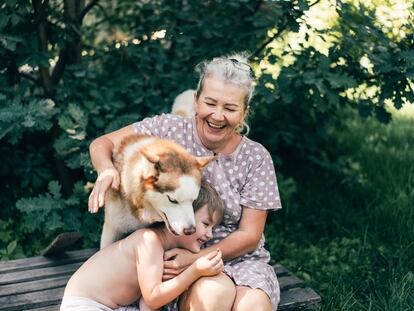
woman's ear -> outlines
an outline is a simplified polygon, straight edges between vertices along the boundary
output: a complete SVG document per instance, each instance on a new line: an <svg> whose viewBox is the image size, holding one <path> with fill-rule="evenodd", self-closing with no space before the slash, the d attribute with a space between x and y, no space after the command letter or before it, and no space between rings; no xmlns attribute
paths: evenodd
<svg viewBox="0 0 414 311"><path fill-rule="evenodd" d="M250 106L248 104L243 113L242 121L241 119L241 123L242 125L245 121L248 115L250 110Z"/></svg>
<svg viewBox="0 0 414 311"><path fill-rule="evenodd" d="M198 94L196 90L194 93L194 100L193 102L195 115L196 117L198 113L197 107L198 109Z"/></svg>

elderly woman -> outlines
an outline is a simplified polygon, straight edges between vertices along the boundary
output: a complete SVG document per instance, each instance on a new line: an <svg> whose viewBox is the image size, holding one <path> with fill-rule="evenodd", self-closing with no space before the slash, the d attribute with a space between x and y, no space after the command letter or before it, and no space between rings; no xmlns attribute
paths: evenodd
<svg viewBox="0 0 414 311"><path fill-rule="evenodd" d="M245 120L249 112L249 105L254 89L252 71L247 59L242 54L212 59L199 65L200 79L194 97L195 117L182 117L165 114L146 119L100 137L93 141L90 147L91 160L98 173L98 178L89 200L89 210L95 213L104 203L104 193L110 186L117 188L119 184L119 176L113 165L111 157L112 149L127 135L135 133L148 134L174 140L196 156L216 155L217 159L205 169L204 174L217 190L225 203L225 213L222 223L216 227L210 245L197 254L181 249L173 249L165 252L164 279L172 278L186 268L199 257L216 248L221 249L225 263L224 273L211 277L200 278L180 297L179 310L276 310L280 295L278 282L273 269L268 263L270 257L264 246L263 232L268 211L281 208L274 167L269 153L263 146L240 134L245 126Z"/></svg>

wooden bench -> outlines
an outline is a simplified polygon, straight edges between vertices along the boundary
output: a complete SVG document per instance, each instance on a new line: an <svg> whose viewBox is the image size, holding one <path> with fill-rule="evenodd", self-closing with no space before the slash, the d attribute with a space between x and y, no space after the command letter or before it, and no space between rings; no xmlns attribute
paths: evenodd
<svg viewBox="0 0 414 311"><path fill-rule="evenodd" d="M57 237L47 249L43 252L41 256L0 262L0 311L20 311L24 310L39 311L58 311L60 302L67 282L70 277L80 265L98 250L94 249L88 249L63 252L65 248L81 237L76 233L66 233ZM315 291L310 288L305 287L302 281L296 277L291 275L287 269L277 263L274 267L277 274L281 290L281 299L278 310L295 310L310 309L316 306L320 301L320 297Z"/></svg>

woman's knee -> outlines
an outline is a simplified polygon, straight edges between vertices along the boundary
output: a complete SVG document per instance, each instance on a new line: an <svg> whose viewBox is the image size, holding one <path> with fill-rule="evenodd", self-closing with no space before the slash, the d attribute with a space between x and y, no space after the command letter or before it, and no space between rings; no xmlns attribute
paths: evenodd
<svg viewBox="0 0 414 311"><path fill-rule="evenodd" d="M196 281L189 289L180 301L180 311L192 310L207 310L226 311L231 310L231 306L233 305L236 294L236 287L230 278L222 273L213 277L203 277Z"/></svg>
<svg viewBox="0 0 414 311"><path fill-rule="evenodd" d="M266 311L272 311L272 304L270 299L267 294L263 291L259 289L253 289L248 287L242 286L237 286L236 289L237 289L235 301L233 307L232 311L245 311L249 310Z"/></svg>

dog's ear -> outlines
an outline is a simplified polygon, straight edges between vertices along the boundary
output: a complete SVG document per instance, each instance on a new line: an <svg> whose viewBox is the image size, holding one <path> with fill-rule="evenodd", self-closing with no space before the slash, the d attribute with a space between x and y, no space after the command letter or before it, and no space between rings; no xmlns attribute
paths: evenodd
<svg viewBox="0 0 414 311"><path fill-rule="evenodd" d="M213 161L217 159L217 156L208 156L206 157L195 157L197 164L199 169L203 169L206 166Z"/></svg>
<svg viewBox="0 0 414 311"><path fill-rule="evenodd" d="M160 157L156 154L151 152L151 151L146 150L142 150L142 153L146 159L150 162L154 164L160 161Z"/></svg>

